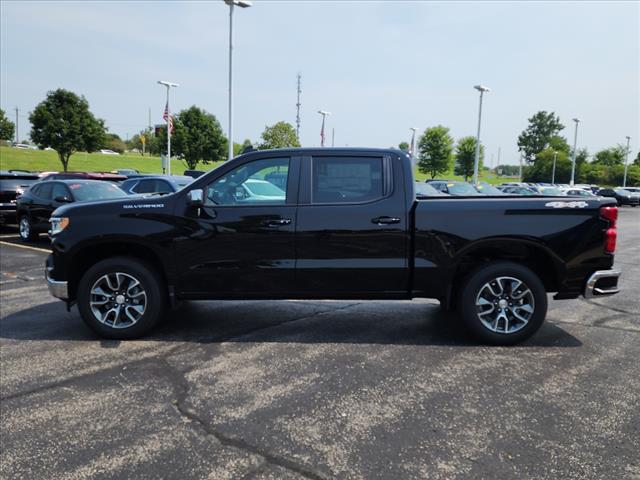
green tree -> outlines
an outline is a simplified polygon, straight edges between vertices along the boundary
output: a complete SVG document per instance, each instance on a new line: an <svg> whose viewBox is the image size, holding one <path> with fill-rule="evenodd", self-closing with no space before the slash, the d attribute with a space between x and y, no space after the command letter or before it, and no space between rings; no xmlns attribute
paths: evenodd
<svg viewBox="0 0 640 480"><path fill-rule="evenodd" d="M226 159L227 140L224 135L221 127L215 116L195 106L181 111L174 119L174 128L172 136L172 154L182 156L186 165L190 169L196 169L198 162L209 163ZM161 129L158 138L162 151L166 151L166 127Z"/></svg>
<svg viewBox="0 0 640 480"><path fill-rule="evenodd" d="M88 102L84 97L63 89L48 92L47 97L35 107L29 118L32 127L30 135L32 140L41 148L51 147L56 150L64 170L67 171L70 156L77 151L91 152L100 148L104 143L105 133L104 121L95 117L90 111Z"/></svg>
<svg viewBox="0 0 640 480"><path fill-rule="evenodd" d="M287 122L281 121L271 126L266 126L261 136L262 142L257 148L261 150L282 148L295 147L300 147L300 144L293 126Z"/></svg>
<svg viewBox="0 0 640 480"><path fill-rule="evenodd" d="M558 133L565 127L560 122L559 118L554 112L538 111L535 115L528 119L529 123L528 127L519 135L517 144L519 151L523 152L525 160L530 164L536 159L536 154L550 146L553 137L558 137Z"/></svg>
<svg viewBox="0 0 640 480"><path fill-rule="evenodd" d="M470 136L459 138L455 150L455 159L454 174L464 176L465 181L470 177L472 177L474 172L476 141L476 137ZM484 147L481 143L480 148L479 171L482 167L484 156Z"/></svg>
<svg viewBox="0 0 640 480"><path fill-rule="evenodd" d="M439 125L434 127L428 128L420 138L418 144L418 168L421 173L428 174L433 178L437 175L446 172L450 169L453 158L453 139L449 134L449 128Z"/></svg>
<svg viewBox="0 0 640 480"><path fill-rule="evenodd" d="M526 167L523 173L523 181L536 182L551 182L553 178L556 183L568 183L571 175L571 161L568 151L554 149L550 147L538 153L534 165ZM553 174L553 167L554 155L556 158L555 178Z"/></svg>
<svg viewBox="0 0 640 480"><path fill-rule="evenodd" d="M0 140L12 140L14 135L15 126L6 116L5 112L0 108Z"/></svg>
<svg viewBox="0 0 640 480"><path fill-rule="evenodd" d="M246 148L251 147L252 147L252 143L250 139L245 139L243 143L242 144L234 143L234 157L239 155L243 153Z"/></svg>
<svg viewBox="0 0 640 480"><path fill-rule="evenodd" d="M633 162L634 165L636 165L640 166L640 151L639 151L634 161Z"/></svg>
<svg viewBox="0 0 640 480"><path fill-rule="evenodd" d="M408 152L410 147L408 142L404 141L400 143L399 143L398 147L401 151Z"/></svg>
<svg viewBox="0 0 640 480"><path fill-rule="evenodd" d="M103 148L112 150L118 153L122 153L126 150L127 146L123 140L116 134L110 133L106 133L104 143Z"/></svg>
<svg viewBox="0 0 640 480"><path fill-rule="evenodd" d="M618 146L605 149L598 151L594 156L593 163L607 166L622 165L624 164L625 156L625 147L618 145Z"/></svg>

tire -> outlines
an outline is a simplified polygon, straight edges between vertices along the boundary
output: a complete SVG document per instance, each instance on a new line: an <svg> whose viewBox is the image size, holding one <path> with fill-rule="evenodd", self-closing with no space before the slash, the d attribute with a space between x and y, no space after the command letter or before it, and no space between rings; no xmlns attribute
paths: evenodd
<svg viewBox="0 0 640 480"><path fill-rule="evenodd" d="M465 281L458 299L458 310L464 324L475 337L484 343L495 345L512 345L528 339L539 329L545 320L547 308L547 296L544 286L538 276L525 266L510 262L495 262L476 270Z"/></svg>
<svg viewBox="0 0 640 480"><path fill-rule="evenodd" d="M167 295L161 278L153 268L137 259L129 257L114 257L99 262L88 269L79 282L77 292L77 302L79 311L84 322L101 337L115 339L132 339L141 337L151 331L158 323L166 310L167 302Z"/></svg>
<svg viewBox="0 0 640 480"><path fill-rule="evenodd" d="M27 242L32 242L38 240L39 234L35 230L28 216L24 215L18 220L19 231L19 235L22 241Z"/></svg>

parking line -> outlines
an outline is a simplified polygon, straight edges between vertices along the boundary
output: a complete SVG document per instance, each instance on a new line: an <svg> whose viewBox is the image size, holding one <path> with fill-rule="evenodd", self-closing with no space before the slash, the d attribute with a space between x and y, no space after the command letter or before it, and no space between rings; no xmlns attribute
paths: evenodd
<svg viewBox="0 0 640 480"><path fill-rule="evenodd" d="M0 241L0 244L10 246L37 251L41 252L50 253L51 253L51 250L34 247L25 245L20 245L8 242Z"/></svg>
<svg viewBox="0 0 640 480"><path fill-rule="evenodd" d="M19 235L17 234L2 234L1 236L0 234L0 238L19 238Z"/></svg>

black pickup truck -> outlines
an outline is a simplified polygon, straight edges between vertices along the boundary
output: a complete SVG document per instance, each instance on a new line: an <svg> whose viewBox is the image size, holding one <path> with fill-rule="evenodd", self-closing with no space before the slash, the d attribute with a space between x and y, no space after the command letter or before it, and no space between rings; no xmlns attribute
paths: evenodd
<svg viewBox="0 0 640 480"><path fill-rule="evenodd" d="M481 341L505 345L523 341L539 329L547 313L547 292L555 292L555 300L617 294L619 271L613 270L617 213L614 199L599 198L487 196L459 197L416 195L410 158L399 150L322 148L254 151L240 156L197 179L178 192L166 196L71 204L56 209L51 220L52 254L47 260L46 275L51 293L71 305L76 303L85 322L101 336L125 339L144 335L157 323L165 310L184 300L231 299L407 299L422 297L438 299L445 310L456 310L460 318Z"/></svg>

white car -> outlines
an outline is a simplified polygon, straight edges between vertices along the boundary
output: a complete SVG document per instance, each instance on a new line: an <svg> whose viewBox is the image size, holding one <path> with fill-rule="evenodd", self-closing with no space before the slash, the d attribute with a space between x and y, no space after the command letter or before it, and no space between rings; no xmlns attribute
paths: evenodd
<svg viewBox="0 0 640 480"><path fill-rule="evenodd" d="M118 155L120 154L112 150L108 149L101 149L100 152L101 154L108 155Z"/></svg>
<svg viewBox="0 0 640 480"><path fill-rule="evenodd" d="M594 197L596 196L589 190L584 189L579 187L575 188L563 189L565 195L570 196Z"/></svg>
<svg viewBox="0 0 640 480"><path fill-rule="evenodd" d="M284 201L286 196L285 191L281 189L269 181L258 179L249 178L236 189L236 200L240 202L249 200L252 201Z"/></svg>

